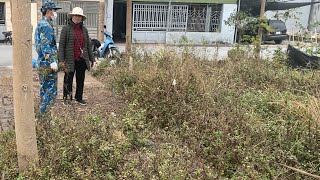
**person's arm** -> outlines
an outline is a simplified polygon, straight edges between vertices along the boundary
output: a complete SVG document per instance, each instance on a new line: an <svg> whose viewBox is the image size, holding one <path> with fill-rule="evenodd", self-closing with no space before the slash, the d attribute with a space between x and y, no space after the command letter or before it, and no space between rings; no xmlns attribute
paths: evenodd
<svg viewBox="0 0 320 180"><path fill-rule="evenodd" d="M95 59L93 53L93 49L91 48L91 44L88 31L86 28L85 31L88 41L87 42L88 51L89 59L91 62L92 63L96 62L95 61Z"/></svg>
<svg viewBox="0 0 320 180"><path fill-rule="evenodd" d="M50 26L46 25L39 27L40 39L40 47L42 51L45 61L47 61L49 66L52 63L57 63L58 59L57 55L57 51L56 49L51 47L50 44L51 43L52 43L54 36L53 37L54 32L52 28Z"/></svg>
<svg viewBox="0 0 320 180"><path fill-rule="evenodd" d="M58 52L59 58L60 61L64 62L66 61L65 56L65 52L67 40L67 28L68 27L64 26L61 31L59 43L59 48Z"/></svg>

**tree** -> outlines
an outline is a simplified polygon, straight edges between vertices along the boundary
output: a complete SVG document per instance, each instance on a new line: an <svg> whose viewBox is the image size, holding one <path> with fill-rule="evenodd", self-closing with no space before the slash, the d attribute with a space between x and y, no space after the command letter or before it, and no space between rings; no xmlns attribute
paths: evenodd
<svg viewBox="0 0 320 180"><path fill-rule="evenodd" d="M235 27L238 31L239 36L238 37L238 43L241 43L242 36L244 35L244 30L246 25L250 24L250 23L253 19L253 17L248 13L243 11L239 11L237 12L233 12L230 16L225 22L225 24L231 26L235 26Z"/></svg>
<svg viewBox="0 0 320 180"><path fill-rule="evenodd" d="M260 22L259 18L253 17L250 13L243 11L239 11L231 14L229 18L225 21L225 24L230 26L234 26L237 28L239 36L238 37L238 43L244 42L248 42L250 43L256 40L256 36L258 35L258 30L260 25L259 22ZM263 29L263 31L267 32L271 32L272 30L269 26L266 18L262 18L261 23L261 25Z"/></svg>
<svg viewBox="0 0 320 180"><path fill-rule="evenodd" d="M32 48L32 33L30 0L20 0L18 1L11 1L12 5L12 22L14 35L13 36L13 88L14 110L15 128L19 169L22 174L32 164L38 162L38 154L36 136L34 106L33 91L33 78L31 62Z"/></svg>

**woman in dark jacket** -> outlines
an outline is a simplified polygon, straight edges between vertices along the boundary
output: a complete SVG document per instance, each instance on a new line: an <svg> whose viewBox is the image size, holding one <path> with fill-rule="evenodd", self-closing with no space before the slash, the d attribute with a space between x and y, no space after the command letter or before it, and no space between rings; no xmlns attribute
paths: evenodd
<svg viewBox="0 0 320 180"><path fill-rule="evenodd" d="M83 92L85 75L85 71L90 69L95 61L92 50L90 47L90 41L88 31L84 25L83 26L83 21L86 20L86 16L83 14L83 10L79 7L75 7L72 12L68 14L69 24L63 27L61 32L59 44L59 61L64 63L65 74L64 79L63 95L64 101L64 106L69 104L68 98L72 99L72 90L73 78L76 74L76 89L75 98L78 103L82 105L86 105L86 103L83 99Z"/></svg>

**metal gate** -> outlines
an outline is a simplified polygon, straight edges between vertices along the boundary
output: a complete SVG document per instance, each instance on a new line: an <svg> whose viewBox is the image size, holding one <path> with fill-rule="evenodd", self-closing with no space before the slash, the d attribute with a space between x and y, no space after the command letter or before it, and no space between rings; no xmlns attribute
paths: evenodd
<svg viewBox="0 0 320 180"><path fill-rule="evenodd" d="M134 4L133 10L134 14L133 23L133 30L136 31L165 31L167 26L168 5L150 4Z"/></svg>
<svg viewBox="0 0 320 180"><path fill-rule="evenodd" d="M169 5L163 4L133 4L133 33L132 37L134 42L143 43L164 43L166 39L166 34L168 23L168 15Z"/></svg>
<svg viewBox="0 0 320 180"><path fill-rule="evenodd" d="M176 3L148 4L143 4L137 3L133 5L133 27L132 32L133 42L142 43L166 43L170 38L172 34L181 36L185 32L213 32L221 34L222 14L222 4L210 3L212 4L180 4ZM204 34L209 37L208 33Z"/></svg>
<svg viewBox="0 0 320 180"><path fill-rule="evenodd" d="M166 33L171 31L181 31L185 32L187 30L188 14L188 5L181 5L159 4L133 4L133 41L140 43L166 43Z"/></svg>
<svg viewBox="0 0 320 180"><path fill-rule="evenodd" d="M174 5L170 6L170 12L169 31L185 31L187 30L188 14L188 5Z"/></svg>
<svg viewBox="0 0 320 180"><path fill-rule="evenodd" d="M84 24L88 30L89 34L89 36L93 38L97 38L98 34L99 18L99 2L95 2L89 1L91 2L81 1L82 2L76 1L57 1L57 5L62 8L62 9L58 11L58 17L56 21L54 23L56 30L57 40L59 39L59 35L61 31L62 27L68 23L67 15L71 12L74 7L81 7L83 10L87 18L84 22Z"/></svg>

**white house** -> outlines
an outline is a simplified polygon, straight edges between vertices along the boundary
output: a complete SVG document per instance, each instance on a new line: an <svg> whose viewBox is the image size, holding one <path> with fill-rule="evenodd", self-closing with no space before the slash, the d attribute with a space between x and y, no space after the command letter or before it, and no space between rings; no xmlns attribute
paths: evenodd
<svg viewBox="0 0 320 180"><path fill-rule="evenodd" d="M233 43L234 39L235 28L229 26L224 23L233 12L237 10L237 0L133 0L133 11L132 18L133 22L132 27L132 43L152 43L171 44L179 41L183 37L197 44L201 44L205 42L210 44L215 42L228 43ZM107 25L108 31L113 32L116 41L124 40L125 36L126 22L126 1L107 0L106 10L107 10L105 21Z"/></svg>
<svg viewBox="0 0 320 180"><path fill-rule="evenodd" d="M0 0L0 39L3 39L4 37L2 33L2 32L6 31L10 31L12 30L11 15L10 0Z"/></svg>
<svg viewBox="0 0 320 180"><path fill-rule="evenodd" d="M133 21L132 28L132 42L137 43L154 43L171 44L177 42L183 37L197 44L221 42L222 43L233 43L234 39L235 28L225 25L224 21L227 20L231 13L237 10L237 0L133 0L133 12L132 17ZM75 6L79 6L83 8L86 15L88 17L85 23L89 30L90 36L102 38L103 24L106 24L108 31L113 33L116 42L125 42L126 26L126 0L55 0L62 9L58 12L58 18L55 24L58 38L62 26L67 23L66 20L67 15ZM0 31L5 31L12 30L10 4L10 0L0 0ZM39 9L43 0L31 0L31 22L35 30L40 15Z"/></svg>

